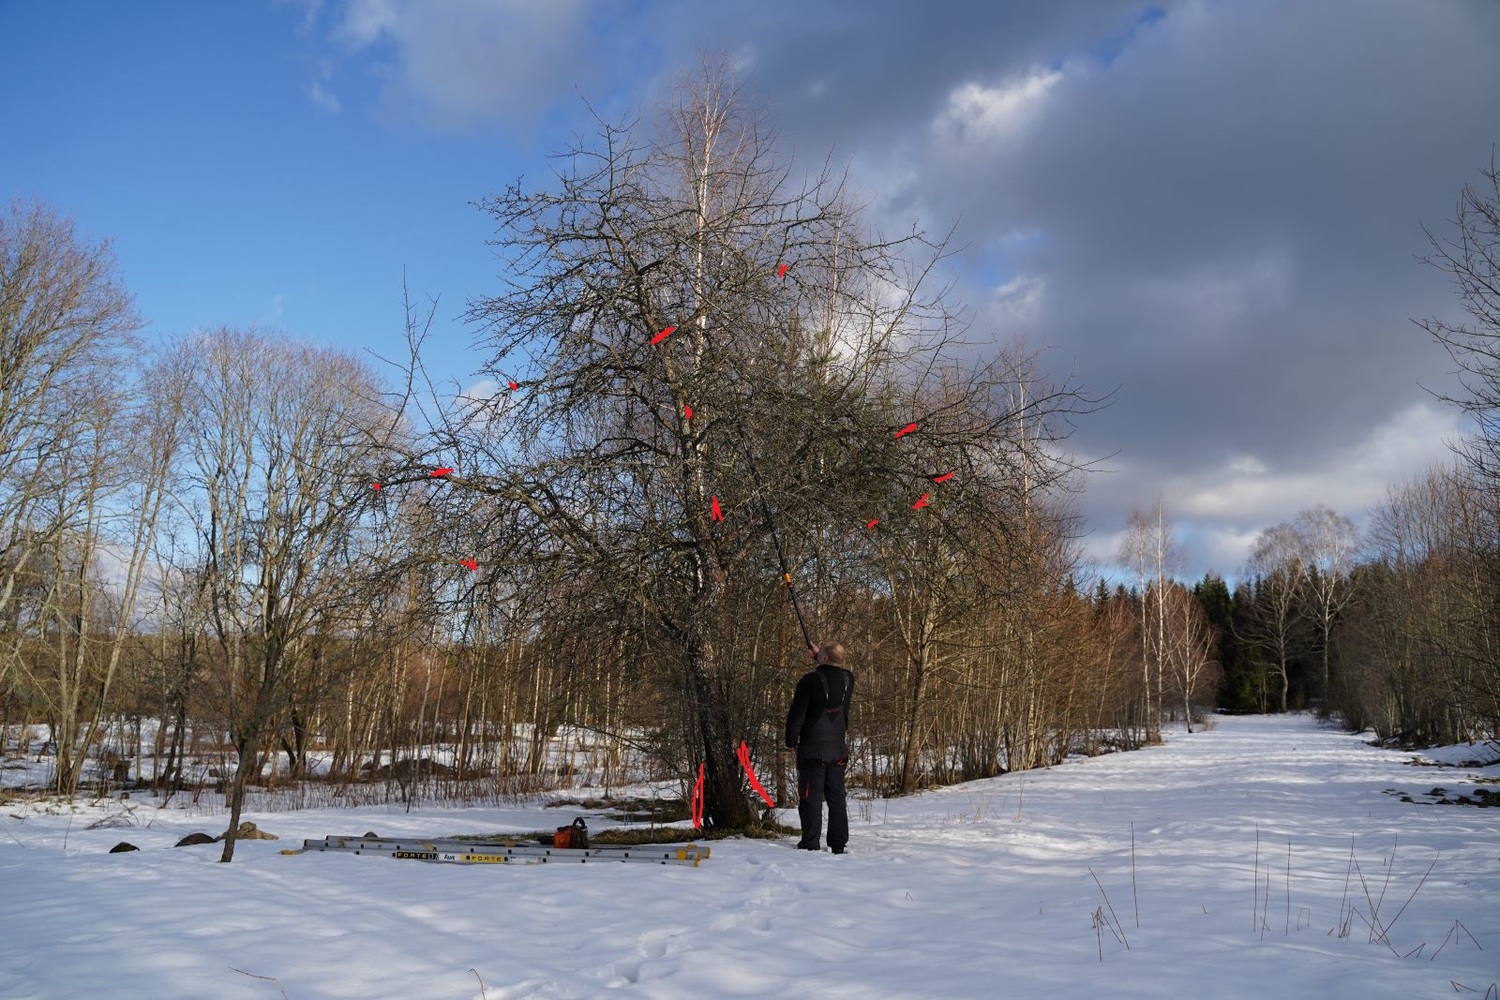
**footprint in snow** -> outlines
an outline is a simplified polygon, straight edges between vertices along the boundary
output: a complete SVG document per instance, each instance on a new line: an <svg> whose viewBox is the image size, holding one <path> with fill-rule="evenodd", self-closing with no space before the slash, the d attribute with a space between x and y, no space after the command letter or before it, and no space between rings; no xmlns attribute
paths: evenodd
<svg viewBox="0 0 1500 1000"><path fill-rule="evenodd" d="M642 960L622 960L611 963L607 971L613 976L605 984L607 988L620 988L640 983L663 979L671 976L678 971L678 963L676 959L646 959Z"/></svg>
<svg viewBox="0 0 1500 1000"><path fill-rule="evenodd" d="M658 930L642 933L638 939L638 944L641 954L647 958L658 959L663 957L668 953L669 947L678 936L674 933Z"/></svg>

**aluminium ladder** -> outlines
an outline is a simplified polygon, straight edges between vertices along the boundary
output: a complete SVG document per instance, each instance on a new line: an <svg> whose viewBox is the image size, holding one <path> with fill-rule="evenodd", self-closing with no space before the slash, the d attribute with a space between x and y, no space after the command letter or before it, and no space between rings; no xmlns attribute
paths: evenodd
<svg viewBox="0 0 1500 1000"><path fill-rule="evenodd" d="M533 843L502 841L474 841L449 838L390 838L363 836L331 836L320 839L306 839L301 850L285 850L283 854L299 854L311 851L332 851L385 856L390 858L455 863L515 863L534 864L568 862L577 863L610 861L697 866L711 855L710 847L693 844L678 845L605 846L582 848L559 848Z"/></svg>

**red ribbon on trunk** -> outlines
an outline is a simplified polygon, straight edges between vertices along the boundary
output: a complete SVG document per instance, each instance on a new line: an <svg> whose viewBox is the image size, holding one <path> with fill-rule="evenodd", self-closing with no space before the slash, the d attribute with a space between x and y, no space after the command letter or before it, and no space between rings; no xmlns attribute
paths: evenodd
<svg viewBox="0 0 1500 1000"><path fill-rule="evenodd" d="M775 804L758 779L751 764L747 743L743 740L738 751L738 759L747 776L753 790L757 792L769 808L775 808Z"/></svg>
<svg viewBox="0 0 1500 1000"><path fill-rule="evenodd" d="M690 807L690 813L694 828L699 830L702 826L704 807L704 796L705 766L701 761L698 776L692 792Z"/></svg>

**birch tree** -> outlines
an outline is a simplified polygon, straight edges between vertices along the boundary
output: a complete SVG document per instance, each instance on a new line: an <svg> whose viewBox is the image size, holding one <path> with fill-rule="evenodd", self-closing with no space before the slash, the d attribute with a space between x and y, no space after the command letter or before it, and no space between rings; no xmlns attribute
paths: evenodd
<svg viewBox="0 0 1500 1000"><path fill-rule="evenodd" d="M1305 632L1304 588L1307 578L1306 543L1293 524L1283 522L1264 531L1253 545L1248 565L1248 573L1255 581L1250 639L1269 655L1269 663L1278 682L1278 711L1287 712L1291 662L1302 651Z"/></svg>
<svg viewBox="0 0 1500 1000"><path fill-rule="evenodd" d="M1135 569L1137 589L1140 596L1139 614L1142 666L1142 723L1148 741L1159 740L1162 710L1168 623L1166 595L1171 576L1175 571L1179 556L1163 500L1158 499L1150 512L1138 507L1130 511L1122 553L1124 560Z"/></svg>
<svg viewBox="0 0 1500 1000"><path fill-rule="evenodd" d="M1351 520L1322 504L1297 514L1295 529L1302 541L1306 552L1309 613L1318 635L1321 661L1321 680L1320 697L1326 698L1330 685L1330 664L1335 626L1339 616L1352 599L1354 582L1352 574L1360 543L1359 531Z"/></svg>
<svg viewBox="0 0 1500 1000"><path fill-rule="evenodd" d="M1191 590L1174 582L1165 593L1166 642L1163 659L1183 711L1186 730L1192 733L1194 700L1216 685L1218 664L1214 652L1217 645L1217 637L1201 603Z"/></svg>

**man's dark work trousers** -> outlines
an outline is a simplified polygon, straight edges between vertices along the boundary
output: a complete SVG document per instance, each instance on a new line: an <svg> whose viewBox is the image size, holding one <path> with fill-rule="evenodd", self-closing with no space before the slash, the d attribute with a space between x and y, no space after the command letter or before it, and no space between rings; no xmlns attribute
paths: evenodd
<svg viewBox="0 0 1500 1000"><path fill-rule="evenodd" d="M799 849L820 850L823 803L827 802L829 813L827 844L836 852L842 851L849 839L845 784L846 758L830 762L817 759L798 757L799 815L802 831Z"/></svg>

